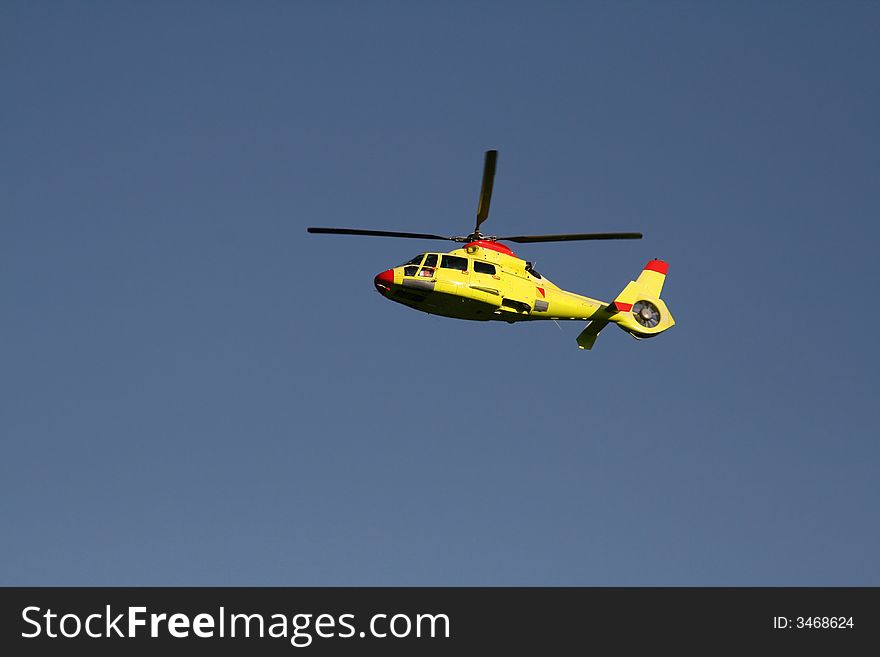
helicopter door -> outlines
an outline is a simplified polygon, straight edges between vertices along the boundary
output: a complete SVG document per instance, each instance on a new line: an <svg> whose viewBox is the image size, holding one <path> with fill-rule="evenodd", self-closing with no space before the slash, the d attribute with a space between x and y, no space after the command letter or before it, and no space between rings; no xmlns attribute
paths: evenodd
<svg viewBox="0 0 880 657"><path fill-rule="evenodd" d="M502 310L506 310L518 314L527 314L531 312L535 299L535 287L532 282L509 272L503 272L504 284L502 288L503 298L501 304Z"/></svg>
<svg viewBox="0 0 880 657"><path fill-rule="evenodd" d="M473 262L473 270L471 276L470 287L494 295L500 295L501 283L501 279L495 264L477 260Z"/></svg>
<svg viewBox="0 0 880 657"><path fill-rule="evenodd" d="M441 256L439 269L437 269L437 274L442 278L449 281L455 285L466 284L468 281L468 258L445 254Z"/></svg>

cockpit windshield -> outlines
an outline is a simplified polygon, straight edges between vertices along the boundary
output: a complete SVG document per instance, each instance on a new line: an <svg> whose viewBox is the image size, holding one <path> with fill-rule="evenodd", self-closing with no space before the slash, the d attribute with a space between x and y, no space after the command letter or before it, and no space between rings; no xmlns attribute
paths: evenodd
<svg viewBox="0 0 880 657"><path fill-rule="evenodd" d="M404 272L404 276L417 276L429 278L433 277L437 262L438 254L421 254L403 265ZM424 258L424 263L421 262ZM422 264L421 268L418 266Z"/></svg>

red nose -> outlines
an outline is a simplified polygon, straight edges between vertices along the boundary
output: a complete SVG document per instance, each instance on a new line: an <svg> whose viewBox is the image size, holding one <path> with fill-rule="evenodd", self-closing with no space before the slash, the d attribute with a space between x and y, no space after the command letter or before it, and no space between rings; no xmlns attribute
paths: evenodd
<svg viewBox="0 0 880 657"><path fill-rule="evenodd" d="M374 279L374 283L377 289L380 293L387 294L390 292L394 279L394 271L390 269L379 273Z"/></svg>

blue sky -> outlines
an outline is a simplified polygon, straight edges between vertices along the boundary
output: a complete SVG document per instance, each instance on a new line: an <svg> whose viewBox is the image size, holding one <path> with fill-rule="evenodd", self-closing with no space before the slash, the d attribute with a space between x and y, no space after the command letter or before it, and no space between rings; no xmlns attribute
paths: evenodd
<svg viewBox="0 0 880 657"><path fill-rule="evenodd" d="M0 197L2 201L0 387L0 585L880 585L878 504L876 251L880 205L879 6L865 2L698 3L6 2L0 8ZM609 301L653 256L671 263L663 295L678 324L657 340L638 342L611 327L588 353L574 344L582 325L467 323L424 315L383 300L372 287L373 275L437 243L307 235L306 226L321 225L464 234L473 226L484 151L500 150L488 233L643 231L642 242L519 245L516 250L562 287Z"/></svg>

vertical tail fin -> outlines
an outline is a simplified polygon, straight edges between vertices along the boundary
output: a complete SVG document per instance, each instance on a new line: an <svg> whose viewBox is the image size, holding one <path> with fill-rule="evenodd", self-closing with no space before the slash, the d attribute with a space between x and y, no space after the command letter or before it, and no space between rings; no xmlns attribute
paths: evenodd
<svg viewBox="0 0 880 657"><path fill-rule="evenodd" d="M668 263L657 259L653 259L647 263L642 272L637 278L636 283L642 287L647 292L649 296L660 297L662 289L668 270Z"/></svg>
<svg viewBox="0 0 880 657"><path fill-rule="evenodd" d="M668 269L668 264L660 260L655 259L648 262L641 273L635 281L631 281L615 299L613 303L617 311L631 311L632 305L642 298L647 297L653 299L659 299Z"/></svg>

